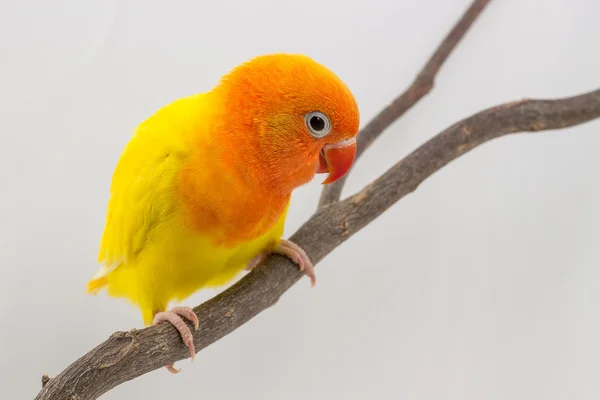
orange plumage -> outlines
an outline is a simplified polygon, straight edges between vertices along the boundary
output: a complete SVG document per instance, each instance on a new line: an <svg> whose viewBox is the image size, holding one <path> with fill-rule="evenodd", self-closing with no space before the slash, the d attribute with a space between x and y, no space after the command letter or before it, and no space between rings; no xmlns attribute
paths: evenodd
<svg viewBox="0 0 600 400"><path fill-rule="evenodd" d="M216 209L221 216L213 219L216 225L224 223L231 229L225 235L233 241L251 238L259 221L266 217L268 223L274 223L288 202L293 189L308 182L313 178L319 163L319 154L324 145L355 136L358 129L358 110L353 97L345 85L330 71L304 56L272 55L257 58L236 68L221 80L221 84L210 93L210 100L214 108L208 135L203 135L197 147L204 150L191 159L183 173L183 195L187 202L190 221L199 232L205 232L208 226L205 213L214 214ZM332 133L319 142L307 134L302 116L315 109L329 115L332 121ZM203 157L211 147L215 157L208 160ZM202 171L217 168L218 174L207 174ZM205 194L201 187L212 187L213 191Z"/></svg>

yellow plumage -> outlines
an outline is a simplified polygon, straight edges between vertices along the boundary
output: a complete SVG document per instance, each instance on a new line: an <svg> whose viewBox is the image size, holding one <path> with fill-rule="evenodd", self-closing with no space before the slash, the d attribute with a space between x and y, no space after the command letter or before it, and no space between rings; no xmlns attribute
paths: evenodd
<svg viewBox="0 0 600 400"><path fill-rule="evenodd" d="M241 271L253 257L276 246L283 233L287 206L274 225L252 240L241 240L233 246L220 246L214 243L214 236L209 233L200 234L187 225L181 198L177 195L180 173L196 148L191 145L198 135L209 134L208 130L199 129L202 117L212 114L205 95L201 94L178 100L163 108L139 126L120 158L113 176L105 230L101 242L98 260L105 265L88 284L88 291L94 293L106 285L111 296L128 298L140 308L146 325L151 324L154 313L165 310L171 300L182 300L204 286L223 285Z"/></svg>

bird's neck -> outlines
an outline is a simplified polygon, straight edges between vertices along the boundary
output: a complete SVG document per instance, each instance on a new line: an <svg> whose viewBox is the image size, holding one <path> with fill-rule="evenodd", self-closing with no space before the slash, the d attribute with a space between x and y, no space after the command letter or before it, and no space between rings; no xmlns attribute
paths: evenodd
<svg viewBox="0 0 600 400"><path fill-rule="evenodd" d="M223 111L222 99L207 98L200 117L204 123L196 125L202 127L202 132L198 132L194 139L195 150L190 156L181 176L181 193L188 223L198 232L217 232L224 244L232 244L236 241L252 239L269 227L274 225L285 211L295 185L285 186L272 176L275 172L266 169L264 159L257 140L253 140L253 134L248 117L243 115L238 119L233 119Z"/></svg>

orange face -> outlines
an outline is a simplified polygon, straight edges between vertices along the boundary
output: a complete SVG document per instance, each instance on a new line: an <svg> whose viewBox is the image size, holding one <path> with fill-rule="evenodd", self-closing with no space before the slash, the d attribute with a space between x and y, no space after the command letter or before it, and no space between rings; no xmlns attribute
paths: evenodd
<svg viewBox="0 0 600 400"><path fill-rule="evenodd" d="M350 168L354 160L356 149L355 139L359 129L359 112L355 99L345 84L329 69L302 55L274 54L255 58L241 65L225 76L215 90L225 102L223 110L228 110L228 134L237 149L242 149L237 154L239 160L243 160L251 175L258 179L262 185L279 192L288 192L312 179L316 173L330 173L324 183L331 183L342 177Z"/></svg>

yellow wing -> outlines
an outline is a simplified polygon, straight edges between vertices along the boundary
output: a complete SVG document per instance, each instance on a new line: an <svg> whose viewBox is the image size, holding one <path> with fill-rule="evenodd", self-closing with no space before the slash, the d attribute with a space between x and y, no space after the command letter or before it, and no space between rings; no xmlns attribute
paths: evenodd
<svg viewBox="0 0 600 400"><path fill-rule="evenodd" d="M152 240L153 234L159 224L175 211L177 205L173 193L175 180L188 153L184 141L185 137L183 129L190 129L190 121L185 117L191 114L192 104L197 102L197 95L178 100L161 109L138 127L120 158L113 175L105 227L101 241L98 260L103 266L88 284L88 292L96 292L106 284L106 275L123 263L132 263L148 241Z"/></svg>

